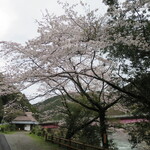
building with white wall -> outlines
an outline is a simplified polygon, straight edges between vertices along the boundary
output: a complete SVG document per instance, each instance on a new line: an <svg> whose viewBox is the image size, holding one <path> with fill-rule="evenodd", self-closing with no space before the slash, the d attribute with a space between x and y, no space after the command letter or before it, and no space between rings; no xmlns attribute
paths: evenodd
<svg viewBox="0 0 150 150"><path fill-rule="evenodd" d="M32 112L25 112L25 115L19 116L15 118L12 122L12 124L15 124L18 130L21 130L30 131L34 125L38 124L37 120L32 116Z"/></svg>

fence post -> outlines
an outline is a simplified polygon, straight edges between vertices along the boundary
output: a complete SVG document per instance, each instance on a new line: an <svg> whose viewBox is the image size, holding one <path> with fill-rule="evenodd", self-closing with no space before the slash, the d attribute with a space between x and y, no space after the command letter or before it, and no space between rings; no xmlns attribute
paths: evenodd
<svg viewBox="0 0 150 150"><path fill-rule="evenodd" d="M69 150L72 144L71 138L70 140L69 138L69 143L68 143L70 147L69 146Z"/></svg>
<svg viewBox="0 0 150 150"><path fill-rule="evenodd" d="M47 141L47 133L45 133L44 138L45 141Z"/></svg>
<svg viewBox="0 0 150 150"><path fill-rule="evenodd" d="M58 142L59 144L59 148L61 145L61 138L59 138Z"/></svg>
<svg viewBox="0 0 150 150"><path fill-rule="evenodd" d="M86 146L83 142L83 150L86 150Z"/></svg>
<svg viewBox="0 0 150 150"><path fill-rule="evenodd" d="M53 139L53 135L51 135L51 142L54 143Z"/></svg>
<svg viewBox="0 0 150 150"><path fill-rule="evenodd" d="M69 146L71 146L71 139L69 139Z"/></svg>
<svg viewBox="0 0 150 150"><path fill-rule="evenodd" d="M68 147L67 145L67 150L70 150L71 142L71 140L69 139L67 139L67 143Z"/></svg>

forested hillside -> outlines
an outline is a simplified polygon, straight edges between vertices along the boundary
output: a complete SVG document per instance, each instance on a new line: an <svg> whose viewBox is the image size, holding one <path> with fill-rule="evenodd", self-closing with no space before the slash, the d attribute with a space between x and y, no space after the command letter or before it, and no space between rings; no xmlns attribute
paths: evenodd
<svg viewBox="0 0 150 150"><path fill-rule="evenodd" d="M42 122L48 121L59 120L61 116L60 117L60 113L58 113L59 109L58 108L63 106L61 100L59 96L55 96L53 97L48 99L42 102L35 104L34 107L38 110L39 114L39 120Z"/></svg>
<svg viewBox="0 0 150 150"><path fill-rule="evenodd" d="M48 99L46 99L46 100L33 105L38 112L39 116L39 120L42 122L49 121L57 121L61 120L63 116L61 115L65 115L62 112L64 106L63 105L62 100L60 96L55 96L53 97L52 97ZM116 106L116 108L112 107L107 113L108 116L113 115L122 115L126 113L124 112L119 110L119 107L118 110Z"/></svg>
<svg viewBox="0 0 150 150"><path fill-rule="evenodd" d="M36 109L31 105L26 97L21 93L20 92L16 93L2 96L0 97L1 111L1 118L3 122L9 122L11 121L17 116L29 111L35 113L36 111Z"/></svg>
<svg viewBox="0 0 150 150"><path fill-rule="evenodd" d="M36 112L36 110L29 102L29 101L24 94L21 93L13 84L8 81L10 80L6 80L5 76L1 73L0 74L0 123L3 122L8 122L12 121L15 117L24 113L25 112L30 111L34 113Z"/></svg>

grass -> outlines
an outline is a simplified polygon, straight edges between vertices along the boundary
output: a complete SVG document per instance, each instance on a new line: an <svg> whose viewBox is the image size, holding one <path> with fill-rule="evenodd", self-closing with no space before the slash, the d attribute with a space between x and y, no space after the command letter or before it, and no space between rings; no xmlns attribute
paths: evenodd
<svg viewBox="0 0 150 150"><path fill-rule="evenodd" d="M15 131L7 131L3 132L0 132L0 134L13 134L17 132Z"/></svg>
<svg viewBox="0 0 150 150"><path fill-rule="evenodd" d="M37 141L37 143L39 143L44 146L44 150L51 150L49 149L56 150L64 150L64 149L55 144L53 144L49 142L44 141L44 139L42 137L34 135L35 134L28 134L30 137Z"/></svg>

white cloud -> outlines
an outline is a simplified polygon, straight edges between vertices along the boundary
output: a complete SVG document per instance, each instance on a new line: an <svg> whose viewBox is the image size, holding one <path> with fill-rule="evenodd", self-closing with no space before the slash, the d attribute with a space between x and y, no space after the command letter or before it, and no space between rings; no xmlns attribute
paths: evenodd
<svg viewBox="0 0 150 150"><path fill-rule="evenodd" d="M6 35L7 35L9 30L11 27L11 26L16 19L16 17L10 6L9 0L5 0L4 2L4 0L0 0L0 5L1 3L0 8L0 38L1 38Z"/></svg>
<svg viewBox="0 0 150 150"><path fill-rule="evenodd" d="M35 20L41 20L42 16L42 12L45 12L45 9L48 9L50 12L51 13L53 12L58 14L62 12L61 7L57 4L57 0L51 1L53 0L4 0L0 0L1 5L0 6L0 20L1 22L0 29L1 27L0 31L1 37L0 35L0 40L14 41L19 42L23 42L36 36L37 25Z"/></svg>

